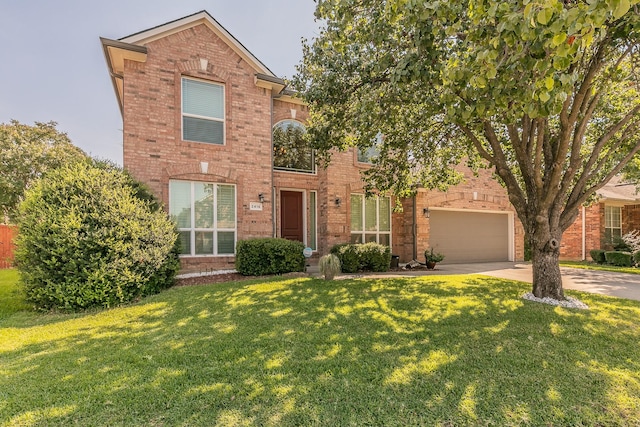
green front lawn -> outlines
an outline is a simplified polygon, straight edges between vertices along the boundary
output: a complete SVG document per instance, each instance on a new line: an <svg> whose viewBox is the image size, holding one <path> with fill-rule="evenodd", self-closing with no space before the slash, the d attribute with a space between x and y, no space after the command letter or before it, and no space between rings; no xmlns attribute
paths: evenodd
<svg viewBox="0 0 640 427"><path fill-rule="evenodd" d="M605 271L609 271L613 272L635 274L640 274L640 268L632 267L619 267L611 265L602 264L598 264L594 262L584 261L560 261L560 266L565 267L594 270Z"/></svg>
<svg viewBox="0 0 640 427"><path fill-rule="evenodd" d="M19 273L14 269L0 269L0 319L19 311L28 309L27 305L24 301L16 285L16 284L19 279Z"/></svg>
<svg viewBox="0 0 640 427"><path fill-rule="evenodd" d="M317 279L276 279L176 288L127 307L73 315L14 312L0 315L0 425L185 426L313 425L332 426L359 425L536 425L640 425L640 302L567 291L591 306L589 311L564 309L521 300L529 285L480 276L435 276L422 278L358 279L327 282Z"/></svg>

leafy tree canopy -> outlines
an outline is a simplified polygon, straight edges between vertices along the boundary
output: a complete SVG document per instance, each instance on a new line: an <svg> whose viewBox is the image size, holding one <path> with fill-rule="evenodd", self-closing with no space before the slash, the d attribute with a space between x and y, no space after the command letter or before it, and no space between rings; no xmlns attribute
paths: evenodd
<svg viewBox="0 0 640 427"><path fill-rule="evenodd" d="M73 145L66 134L57 130L55 122L42 123L38 122L31 126L13 120L6 124L0 124L0 220L14 220L18 205L23 198L25 190L38 178L47 171L86 157L83 151Z"/></svg>
<svg viewBox="0 0 640 427"><path fill-rule="evenodd" d="M373 168L365 175L371 187L406 197L420 186L443 188L462 179L451 166L465 160L473 167L490 165L504 184L533 249L534 295L563 298L559 269L557 263L562 232L576 219L578 207L626 165L640 149L640 107L638 61L640 34L639 0L580 0L502 1L492 0L442 1L395 0L319 0L315 16L326 24L317 39L304 46L304 56L295 84L310 106L311 113L307 131L321 159L330 160L331 148L370 147L379 133L384 136Z"/></svg>

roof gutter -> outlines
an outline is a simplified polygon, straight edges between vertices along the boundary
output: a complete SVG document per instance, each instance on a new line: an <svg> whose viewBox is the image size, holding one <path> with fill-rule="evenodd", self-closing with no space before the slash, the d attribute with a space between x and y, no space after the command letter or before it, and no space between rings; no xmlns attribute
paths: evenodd
<svg viewBox="0 0 640 427"><path fill-rule="evenodd" d="M124 73L124 64L125 60L131 60L141 62L146 62L147 54L147 49L146 47L100 37L100 39L107 64L109 73L116 95L121 114L123 114L124 101L123 97Z"/></svg>

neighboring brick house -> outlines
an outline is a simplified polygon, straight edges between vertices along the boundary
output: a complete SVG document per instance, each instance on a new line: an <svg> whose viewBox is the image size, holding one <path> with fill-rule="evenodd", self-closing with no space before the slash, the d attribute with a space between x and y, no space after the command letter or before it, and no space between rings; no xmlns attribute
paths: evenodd
<svg viewBox="0 0 640 427"><path fill-rule="evenodd" d="M183 247L182 265L184 269L227 268L234 263L235 243L240 239L275 236L299 240L315 250L316 256L327 253L333 244L352 241L375 241L390 245L402 262L423 258L422 252L431 245L446 256L446 262L496 261L523 260L523 229L503 189L485 169L476 178L469 173L467 181L444 192L421 190L415 198L402 200L403 212L392 212L393 201L385 197L365 199L360 171L370 166L353 150L336 153L327 169L315 167L312 152L296 145L296 132L303 131L308 107L285 89L285 82L276 76L207 12L203 11L118 40L101 39L123 119L124 166L137 178L149 185L165 204L169 213L176 218Z"/></svg>
<svg viewBox="0 0 640 427"><path fill-rule="evenodd" d="M561 257L565 259L582 260L590 260L589 250L593 249L612 249L616 237L620 237L634 230L640 230L640 196L634 184L624 182L620 177L616 177L597 192L598 202L590 206L582 208L574 224L564 233L561 248Z"/></svg>

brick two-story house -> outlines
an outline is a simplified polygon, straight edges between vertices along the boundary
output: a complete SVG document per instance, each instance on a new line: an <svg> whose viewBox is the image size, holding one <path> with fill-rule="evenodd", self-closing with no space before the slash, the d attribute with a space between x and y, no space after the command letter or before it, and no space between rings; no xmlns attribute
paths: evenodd
<svg viewBox="0 0 640 427"><path fill-rule="evenodd" d="M402 200L403 212L392 212L393 201L386 197L365 198L360 172L368 166L365 159L353 150L335 154L328 168L317 168L311 150L296 143L309 113L305 104L286 89L286 83L250 52L207 12L203 11L117 40L101 39L123 120L124 166L136 177L150 186L176 220L181 237L183 268L226 268L234 263L235 244L240 239L275 236L299 240L319 254L325 254L335 243L373 241L390 245L402 262L421 258L424 250L429 246L446 255L446 262L501 261L524 259L523 230L503 188L486 171L445 192L421 190L413 199Z"/></svg>

